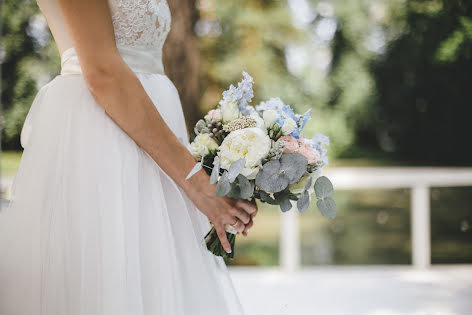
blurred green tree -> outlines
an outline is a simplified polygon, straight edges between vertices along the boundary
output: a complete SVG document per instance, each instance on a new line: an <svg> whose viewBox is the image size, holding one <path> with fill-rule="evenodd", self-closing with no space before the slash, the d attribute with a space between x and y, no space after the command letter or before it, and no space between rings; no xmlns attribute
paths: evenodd
<svg viewBox="0 0 472 315"><path fill-rule="evenodd" d="M2 69L1 75L2 135L2 149L20 149L19 136L26 115L39 88L59 72L60 64L59 57L43 16L40 13L36 1L26 0L17 0L13 1L3 1L1 15L2 40L0 58Z"/></svg>
<svg viewBox="0 0 472 315"><path fill-rule="evenodd" d="M177 88L183 108L186 120L187 128L190 132L200 117L200 113L198 109L199 89L199 70L200 56L197 42L194 30L194 26L198 16L196 8L196 0L174 0L168 2L172 16L172 25L164 46L163 57L163 61L166 73Z"/></svg>
<svg viewBox="0 0 472 315"><path fill-rule="evenodd" d="M223 90L240 79L242 69L254 76L256 97L252 104L277 95L300 112L312 107L312 118L305 133L311 136L315 131L325 133L332 138L331 157L338 156L349 158L383 158L421 164L472 164L472 151L466 143L471 132L468 111L472 91L469 78L472 68L472 2L464 0L349 0L243 0L237 1L193 0L180 0L179 5L185 6L185 15L175 16L175 24L189 20L182 28L185 34L171 34L166 54L166 68L178 87L190 126L198 115L194 104L199 103L200 115L219 101ZM2 46L0 57L2 64L2 144L4 149L18 149L21 126L38 88L59 72L59 58L45 22L33 0L5 0L2 5ZM192 40L192 27L198 37L198 48ZM178 54L168 53L178 47ZM200 66L199 80L196 70Z"/></svg>
<svg viewBox="0 0 472 315"><path fill-rule="evenodd" d="M373 100L375 119L363 128L358 130L358 134L376 135L377 143L359 140L359 145L370 146L392 152L396 157L413 163L430 164L472 165L472 149L469 144L472 133L472 124L470 123L472 98L472 2L463 0L431 1L410 1L405 4L405 30L397 39L391 42L384 56L371 63L371 68L377 88L376 96ZM368 136L364 139L373 139Z"/></svg>
<svg viewBox="0 0 472 315"><path fill-rule="evenodd" d="M269 0L259 1L244 0L240 1L232 0L228 1L200 0L198 4L200 18L196 25L196 32L199 37L199 44L202 57L201 70L201 86L202 96L200 102L201 111L206 111L215 106L220 99L222 91L228 88L229 84L234 84L242 78L241 72L246 71L255 78L255 98L252 103L256 104L261 100L271 97L281 96L285 102L305 109L311 106L311 94L304 91L302 81L290 73L286 67L285 50L288 45L302 40L304 34L293 26L291 17L286 1Z"/></svg>
<svg viewBox="0 0 472 315"><path fill-rule="evenodd" d="M313 23L316 27L326 19L334 19L337 25L335 34L330 44L332 58L329 71L325 78L328 92L321 100L327 107L326 122L334 137L334 143L338 145L337 155L346 158L377 158L402 161L411 164L452 165L472 165L472 149L466 144L472 131L469 121L470 111L467 105L471 103L470 75L472 68L472 2L462 0L432 0L388 1L378 0L356 1L312 1L319 14Z"/></svg>

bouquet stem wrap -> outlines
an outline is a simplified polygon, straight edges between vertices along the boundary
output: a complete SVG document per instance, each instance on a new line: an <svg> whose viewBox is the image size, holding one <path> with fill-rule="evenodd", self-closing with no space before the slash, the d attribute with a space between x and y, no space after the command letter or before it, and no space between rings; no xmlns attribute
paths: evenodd
<svg viewBox="0 0 472 315"><path fill-rule="evenodd" d="M225 225L226 235L231 246L231 253L227 253L224 249L217 234L216 230L213 225L211 229L207 234L205 238L206 245L208 250L217 256L225 257L233 259L234 257L234 250L237 231L230 225Z"/></svg>

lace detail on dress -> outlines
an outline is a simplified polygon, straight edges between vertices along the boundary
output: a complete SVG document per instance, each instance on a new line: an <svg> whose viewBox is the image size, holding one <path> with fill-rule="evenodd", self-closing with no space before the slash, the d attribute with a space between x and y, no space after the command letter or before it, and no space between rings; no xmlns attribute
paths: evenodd
<svg viewBox="0 0 472 315"><path fill-rule="evenodd" d="M112 20L114 27L116 41L118 45L133 46L150 47L162 49L162 47L169 31L170 31L171 17L170 10L166 0L111 0L116 2L116 7L112 12Z"/></svg>

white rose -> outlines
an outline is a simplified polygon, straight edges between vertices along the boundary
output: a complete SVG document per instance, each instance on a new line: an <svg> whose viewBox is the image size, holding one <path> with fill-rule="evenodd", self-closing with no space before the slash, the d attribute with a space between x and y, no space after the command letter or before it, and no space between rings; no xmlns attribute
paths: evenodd
<svg viewBox="0 0 472 315"><path fill-rule="evenodd" d="M281 129L283 135L287 135L291 133L295 130L296 124L296 123L293 119L289 118L287 118L284 123Z"/></svg>
<svg viewBox="0 0 472 315"><path fill-rule="evenodd" d="M254 179L259 171L259 161L266 157L271 147L271 140L262 130L256 127L232 131L223 141L221 145L218 154L220 161L221 168L228 169L232 163L242 158L244 158L246 162L245 167L241 173L249 179Z"/></svg>
<svg viewBox="0 0 472 315"><path fill-rule="evenodd" d="M196 160L200 161L202 157L207 155L209 152L208 148L198 142L192 142L188 147L189 150L192 155Z"/></svg>
<svg viewBox="0 0 472 315"><path fill-rule="evenodd" d="M219 147L215 140L210 137L209 134L203 133L199 134L189 146L189 150L194 157L198 160L205 156L209 153L209 150L215 150Z"/></svg>
<svg viewBox="0 0 472 315"><path fill-rule="evenodd" d="M221 101L220 104L221 104L221 108L223 121L228 122L234 120L239 117L240 112L236 102L227 102Z"/></svg>
<svg viewBox="0 0 472 315"><path fill-rule="evenodd" d="M256 127L264 130L264 131L266 130L265 126L264 121L259 115L256 111L252 111L254 112L251 112L250 117L253 118L256 122Z"/></svg>
<svg viewBox="0 0 472 315"><path fill-rule="evenodd" d="M263 113L263 118L266 129L267 128L271 127L276 121L278 117L278 115L277 111L273 110L265 110Z"/></svg>

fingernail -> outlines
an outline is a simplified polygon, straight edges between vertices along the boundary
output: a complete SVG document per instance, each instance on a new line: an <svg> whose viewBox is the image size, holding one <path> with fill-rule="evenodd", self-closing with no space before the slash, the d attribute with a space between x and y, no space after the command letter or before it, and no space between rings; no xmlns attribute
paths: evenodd
<svg viewBox="0 0 472 315"><path fill-rule="evenodd" d="M225 251L228 253L229 254L233 251L230 249Z"/></svg>

